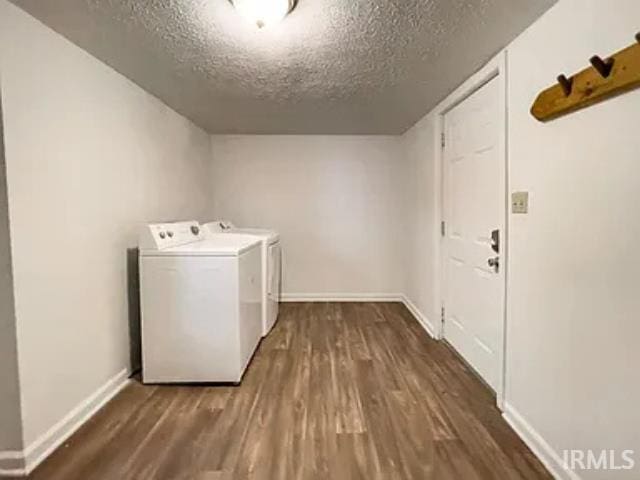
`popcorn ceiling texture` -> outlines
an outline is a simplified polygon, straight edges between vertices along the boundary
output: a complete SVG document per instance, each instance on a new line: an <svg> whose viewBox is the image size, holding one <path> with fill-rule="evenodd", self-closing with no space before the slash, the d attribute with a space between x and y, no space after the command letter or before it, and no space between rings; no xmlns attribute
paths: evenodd
<svg viewBox="0 0 640 480"><path fill-rule="evenodd" d="M227 0L12 0L17 5L127 77L211 133L306 134L401 134L547 9L555 0L300 0L295 11L280 24L261 30L241 18Z"/></svg>

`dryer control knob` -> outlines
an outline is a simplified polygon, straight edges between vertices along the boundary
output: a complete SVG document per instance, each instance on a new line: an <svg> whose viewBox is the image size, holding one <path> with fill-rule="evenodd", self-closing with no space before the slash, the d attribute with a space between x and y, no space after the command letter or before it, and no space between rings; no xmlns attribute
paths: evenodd
<svg viewBox="0 0 640 480"><path fill-rule="evenodd" d="M192 234L197 236L198 235L200 231L199 227L194 225L195 226L191 226L191 230Z"/></svg>
<svg viewBox="0 0 640 480"><path fill-rule="evenodd" d="M159 236L161 239L165 239L166 235L164 232L160 232L159 235Z"/></svg>

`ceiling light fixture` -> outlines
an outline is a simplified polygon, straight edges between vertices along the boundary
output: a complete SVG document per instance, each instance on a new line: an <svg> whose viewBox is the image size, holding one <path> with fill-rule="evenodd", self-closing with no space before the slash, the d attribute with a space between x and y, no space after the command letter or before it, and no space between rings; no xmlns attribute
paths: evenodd
<svg viewBox="0 0 640 480"><path fill-rule="evenodd" d="M272 25L284 19L296 6L298 0L229 0L239 13L260 28Z"/></svg>

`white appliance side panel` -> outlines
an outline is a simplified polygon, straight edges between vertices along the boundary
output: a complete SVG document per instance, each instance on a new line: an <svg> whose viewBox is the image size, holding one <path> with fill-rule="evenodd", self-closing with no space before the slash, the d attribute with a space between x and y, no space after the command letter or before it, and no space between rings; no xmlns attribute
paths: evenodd
<svg viewBox="0 0 640 480"><path fill-rule="evenodd" d="M233 257L141 257L141 285L143 381L150 383L195 382L234 382L239 380L241 367L238 343L238 297L237 258Z"/></svg>
<svg viewBox="0 0 640 480"><path fill-rule="evenodd" d="M263 337L266 337L270 330L269 319L269 286L270 264L268 256L268 244L264 239L261 243L262 271L261 300L262 322L262 333Z"/></svg>
<svg viewBox="0 0 640 480"><path fill-rule="evenodd" d="M282 270L281 246L279 242L269 245L267 254L268 262L268 282L267 301L267 332L271 329L276 322L279 312L279 305L281 293L281 268Z"/></svg>
<svg viewBox="0 0 640 480"><path fill-rule="evenodd" d="M239 295L240 303L239 310L240 314L239 325L240 353L242 373L251 359L262 337L262 251L259 245L240 255L238 268L239 276Z"/></svg>

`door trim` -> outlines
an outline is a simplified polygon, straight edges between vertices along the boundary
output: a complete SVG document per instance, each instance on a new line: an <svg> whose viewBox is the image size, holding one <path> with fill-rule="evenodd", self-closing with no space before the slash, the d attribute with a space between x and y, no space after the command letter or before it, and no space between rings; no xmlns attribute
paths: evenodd
<svg viewBox="0 0 640 480"><path fill-rule="evenodd" d="M508 174L508 143L507 74L507 51L503 50L434 109L435 117L434 139L435 161L437 228L435 228L436 242L435 263L437 267L435 286L435 297L444 307L446 297L445 286L444 257L445 251L440 227L441 223L446 220L444 212L445 203L444 174L444 159L442 141L446 114L492 80L497 79L499 92L499 134L498 147L503 156L500 175L504 186L505 206L499 227L503 235L501 242L501 262L504 280L501 303L502 307L502 317L498 327L498 380L496 395L498 408L503 412L505 404L507 310L506 308L509 266L508 237L508 193L509 189ZM440 340L444 340L444 324L441 320L436 326L436 337Z"/></svg>

